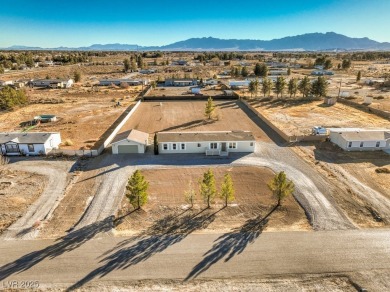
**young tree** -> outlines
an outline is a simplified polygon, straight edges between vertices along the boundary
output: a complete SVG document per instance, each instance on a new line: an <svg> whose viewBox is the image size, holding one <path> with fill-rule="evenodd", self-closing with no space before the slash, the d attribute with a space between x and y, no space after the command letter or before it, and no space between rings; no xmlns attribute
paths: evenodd
<svg viewBox="0 0 390 292"><path fill-rule="evenodd" d="M249 73L248 72L247 68L244 66L241 71L241 75L244 77L247 77Z"/></svg>
<svg viewBox="0 0 390 292"><path fill-rule="evenodd" d="M80 71L75 71L74 74L73 78L74 76L74 81L77 83L81 81L81 75Z"/></svg>
<svg viewBox="0 0 390 292"><path fill-rule="evenodd" d="M344 69L346 70L349 69L351 66L351 60L347 59L344 59L342 62L341 66L343 70Z"/></svg>
<svg viewBox="0 0 390 292"><path fill-rule="evenodd" d="M287 70L287 75L290 76L291 74L291 70L290 66Z"/></svg>
<svg viewBox="0 0 390 292"><path fill-rule="evenodd" d="M155 133L154 138L154 154L157 155L159 154L158 143L157 133Z"/></svg>
<svg viewBox="0 0 390 292"><path fill-rule="evenodd" d="M7 110L12 109L16 107L25 105L28 103L28 99L24 90L16 90L9 86L5 86L0 92L0 110Z"/></svg>
<svg viewBox="0 0 390 292"><path fill-rule="evenodd" d="M225 204L225 207L227 207L228 203L229 203L235 200L234 194L235 192L231 176L229 175L231 174L226 173L224 176L224 180L221 189L220 197L224 200Z"/></svg>
<svg viewBox="0 0 390 292"><path fill-rule="evenodd" d="M200 182L200 193L204 200L207 204L207 207L210 208L210 203L212 203L214 198L216 194L216 190L215 181L214 175L211 169L210 169L204 173L203 178Z"/></svg>
<svg viewBox="0 0 390 292"><path fill-rule="evenodd" d="M356 79L356 80L358 83L361 79L361 71L358 71Z"/></svg>
<svg viewBox="0 0 390 292"><path fill-rule="evenodd" d="M211 119L213 113L215 109L215 106L211 97L209 97L205 107L205 116L209 119Z"/></svg>
<svg viewBox="0 0 390 292"><path fill-rule="evenodd" d="M267 77L268 75L268 70L267 66L263 63L264 64L256 63L255 67L254 72L255 75L261 77Z"/></svg>
<svg viewBox="0 0 390 292"><path fill-rule="evenodd" d="M278 199L277 207L281 206L281 203L283 199L290 195L294 192L295 187L293 182L287 179L286 174L282 171L275 175L275 176L268 184L268 188L272 191L273 195Z"/></svg>
<svg viewBox="0 0 390 292"><path fill-rule="evenodd" d="M191 209L193 208L196 197L196 193L195 189L194 189L192 184L192 180L190 180L188 188L185 192L184 195L185 195L185 199L186 203L190 204L191 205Z"/></svg>
<svg viewBox="0 0 390 292"><path fill-rule="evenodd" d="M317 97L317 98L324 97L327 95L327 91L328 85L326 79L323 77L318 77L317 80L314 81L312 85L311 91L313 95Z"/></svg>
<svg viewBox="0 0 390 292"><path fill-rule="evenodd" d="M4 69L2 65L0 65L0 74L3 74L4 73Z"/></svg>
<svg viewBox="0 0 390 292"><path fill-rule="evenodd" d="M269 79L265 77L264 79L263 77L262 84L262 88L261 90L264 96L264 98L267 94L269 97L272 89L272 81Z"/></svg>
<svg viewBox="0 0 390 292"><path fill-rule="evenodd" d="M259 86L259 81L257 80L253 80L249 82L249 87L248 89L251 94L251 97L253 97L253 93L257 98L257 94Z"/></svg>
<svg viewBox="0 0 390 292"><path fill-rule="evenodd" d="M309 95L311 88L311 86L309 78L306 75L300 82L298 86L298 90L302 93L303 98L307 97Z"/></svg>
<svg viewBox="0 0 390 292"><path fill-rule="evenodd" d="M331 69L333 65L331 60L330 59L326 59L324 63L324 69L326 70Z"/></svg>
<svg viewBox="0 0 390 292"><path fill-rule="evenodd" d="M284 77L280 76L282 77L277 77L277 79L275 85L275 91L278 98L279 94L280 94L282 98L283 92L284 90L286 85L286 81L285 81Z"/></svg>
<svg viewBox="0 0 390 292"><path fill-rule="evenodd" d="M130 67L130 63L129 59L125 58L127 59L124 59L124 70L125 72L129 71Z"/></svg>
<svg viewBox="0 0 390 292"><path fill-rule="evenodd" d="M147 191L149 184L139 170L136 170L130 178L129 177L128 183L126 187L127 191L126 196L129 200L130 204L136 209L140 209L141 207L147 203L148 196Z"/></svg>
<svg viewBox="0 0 390 292"><path fill-rule="evenodd" d="M295 99L295 97L298 89L298 83L296 78L291 78L288 83L288 92L290 96L290 99L293 95Z"/></svg>
<svg viewBox="0 0 390 292"><path fill-rule="evenodd" d="M137 64L135 60L134 59L131 61L130 68L132 72L138 71L137 70Z"/></svg>

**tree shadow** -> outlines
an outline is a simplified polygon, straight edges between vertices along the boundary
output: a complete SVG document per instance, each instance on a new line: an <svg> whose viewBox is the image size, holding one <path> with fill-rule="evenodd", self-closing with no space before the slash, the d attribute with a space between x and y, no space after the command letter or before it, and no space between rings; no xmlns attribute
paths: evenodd
<svg viewBox="0 0 390 292"><path fill-rule="evenodd" d="M29 269L47 258L52 259L65 253L76 249L99 233L111 231L113 219L111 216L103 220L87 226L58 239L56 243L41 250L27 254L12 262L0 267L0 281L5 279L11 275L25 271Z"/></svg>
<svg viewBox="0 0 390 292"><path fill-rule="evenodd" d="M100 257L102 265L98 268L92 271L87 275L66 290L69 291L79 288L95 278L101 278L114 271L120 269L126 269L141 262L145 261L154 255L162 252L169 247L181 241L194 231L205 228L215 220L215 215L223 209L221 209L211 214L206 212L207 208L195 214L187 214L179 218L175 215L169 215L157 221L143 233L136 237L125 240L119 243L112 249L107 251Z"/></svg>
<svg viewBox="0 0 390 292"><path fill-rule="evenodd" d="M268 217L276 210L278 206L276 206L264 217L259 216L255 218L247 220L243 226L221 236L215 240L212 248L204 254L204 259L195 266L185 279L187 281L197 277L202 273L206 271L213 265L225 257L224 263L227 262L235 256L242 253L248 245L254 242L262 232L265 226L268 222Z"/></svg>

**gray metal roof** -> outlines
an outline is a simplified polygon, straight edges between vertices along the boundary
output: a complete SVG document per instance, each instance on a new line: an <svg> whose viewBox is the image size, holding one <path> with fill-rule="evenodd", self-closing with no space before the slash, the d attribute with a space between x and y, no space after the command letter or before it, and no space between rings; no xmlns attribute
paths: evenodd
<svg viewBox="0 0 390 292"><path fill-rule="evenodd" d="M39 132L23 133L19 132L17 133L13 132L15 133L0 133L0 144L3 144L11 141L20 144L43 144L50 138L52 134L58 134L60 133Z"/></svg>
<svg viewBox="0 0 390 292"><path fill-rule="evenodd" d="M245 141L255 141L255 139L252 132L246 131L218 131L210 132L161 132L157 134L158 142L212 142Z"/></svg>

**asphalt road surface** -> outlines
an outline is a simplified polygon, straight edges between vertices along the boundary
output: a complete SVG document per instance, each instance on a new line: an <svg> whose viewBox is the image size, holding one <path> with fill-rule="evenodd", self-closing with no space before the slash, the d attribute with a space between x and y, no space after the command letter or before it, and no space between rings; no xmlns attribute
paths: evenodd
<svg viewBox="0 0 390 292"><path fill-rule="evenodd" d="M348 230L305 232L261 232L261 228L248 230L245 225L239 230L223 234L165 234L157 236L145 235L137 238L113 237L106 233L109 219L85 228L80 232L75 232L73 236L55 241L47 240L0 241L0 287L12 281L38 281L41 286L49 286L76 288L91 283L115 281L118 285L122 281L170 279L191 281L193 279L251 278L306 274L339 273L376 270L390 270L390 229L370 230Z"/></svg>

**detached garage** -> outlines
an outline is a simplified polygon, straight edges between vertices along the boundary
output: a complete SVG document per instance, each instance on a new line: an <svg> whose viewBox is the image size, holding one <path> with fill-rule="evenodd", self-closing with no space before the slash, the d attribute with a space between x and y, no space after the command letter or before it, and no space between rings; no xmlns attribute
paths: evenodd
<svg viewBox="0 0 390 292"><path fill-rule="evenodd" d="M146 148L148 144L149 134L144 132L133 129L133 130L118 134L112 143L112 154L134 154L145 153Z"/></svg>

